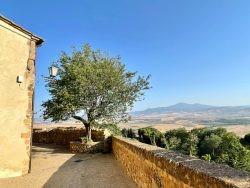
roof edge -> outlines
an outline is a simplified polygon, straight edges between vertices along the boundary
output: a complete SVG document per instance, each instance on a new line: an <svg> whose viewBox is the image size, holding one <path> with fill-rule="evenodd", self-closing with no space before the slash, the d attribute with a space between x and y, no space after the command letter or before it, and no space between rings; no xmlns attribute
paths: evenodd
<svg viewBox="0 0 250 188"><path fill-rule="evenodd" d="M5 17L1 15L0 16L0 20L8 24L18 30L30 36L31 38L32 39L36 41L36 45L39 46L45 41L40 37L36 35L35 35L29 31L25 29L19 25L13 22Z"/></svg>

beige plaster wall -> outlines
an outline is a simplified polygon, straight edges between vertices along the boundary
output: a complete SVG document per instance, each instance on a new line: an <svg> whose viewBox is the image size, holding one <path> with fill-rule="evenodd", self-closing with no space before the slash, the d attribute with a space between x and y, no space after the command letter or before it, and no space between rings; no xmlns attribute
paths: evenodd
<svg viewBox="0 0 250 188"><path fill-rule="evenodd" d="M30 40L30 36L27 35L12 27L0 20L0 178L16 176L28 173L29 167L29 160L31 136L32 108L32 99L34 84L34 73L35 47L35 42ZM23 83L20 84L16 82L18 74L24 77ZM31 69L29 72L27 69L27 64Z"/></svg>

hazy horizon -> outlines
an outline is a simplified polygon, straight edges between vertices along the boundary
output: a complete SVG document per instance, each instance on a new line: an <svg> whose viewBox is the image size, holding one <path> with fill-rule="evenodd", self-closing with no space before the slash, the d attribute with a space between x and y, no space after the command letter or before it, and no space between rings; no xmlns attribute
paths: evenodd
<svg viewBox="0 0 250 188"><path fill-rule="evenodd" d="M194 102L196 103L184 102L176 102L178 103L170 104L171 105L154 106L143 109L142 110L151 109L158 108L162 108L172 106L179 104L180 104L197 105L195 104L199 105L203 105L215 107L235 107L246 106L244 107L250 106L250 104L240 105L218 105L206 104L200 103ZM140 111L141 111L141 110L137 110Z"/></svg>
<svg viewBox="0 0 250 188"><path fill-rule="evenodd" d="M238 105L234 106L230 105L223 106L217 105L212 105L197 103L191 103L183 102L179 102L174 104L166 106L151 107L140 110L135 110L137 111L133 110L128 113L142 112L148 110L150 110L160 108L165 108L178 105L201 105L215 107L250 107L250 105ZM39 117L35 115L35 117L33 117L37 120L40 120L41 122L42 118L43 117Z"/></svg>

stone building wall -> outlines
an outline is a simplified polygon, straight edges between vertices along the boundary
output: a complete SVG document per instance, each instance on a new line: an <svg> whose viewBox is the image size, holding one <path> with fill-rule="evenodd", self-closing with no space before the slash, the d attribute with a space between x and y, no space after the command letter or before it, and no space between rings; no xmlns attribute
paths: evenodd
<svg viewBox="0 0 250 188"><path fill-rule="evenodd" d="M240 171L227 166L192 158L170 151L164 149L117 136L112 138L112 150L116 158L124 168L129 176L136 182L139 187L148 188L187 188L191 187L200 188L208 187L210 188L239 187L243 188L250 187L250 172Z"/></svg>
<svg viewBox="0 0 250 188"><path fill-rule="evenodd" d="M30 156L31 136L33 109L33 100L35 76L35 63L37 38L33 35L0 15L0 96L0 170L0 178L7 177L17 176L25 174L29 172ZM17 75L23 76L23 83L17 83Z"/></svg>

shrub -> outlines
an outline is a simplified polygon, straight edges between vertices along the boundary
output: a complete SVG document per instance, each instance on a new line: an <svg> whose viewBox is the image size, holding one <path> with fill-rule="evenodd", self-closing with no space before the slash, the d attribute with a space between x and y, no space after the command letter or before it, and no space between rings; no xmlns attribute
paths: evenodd
<svg viewBox="0 0 250 188"><path fill-rule="evenodd" d="M130 129L123 128L121 132L123 137L133 138L131 139L136 138L136 135L133 129L129 128Z"/></svg>
<svg viewBox="0 0 250 188"><path fill-rule="evenodd" d="M113 123L108 124L102 123L104 124L95 123L94 126L96 128L103 129L107 129L114 135L120 135L122 134L120 128L116 125L118 124L111 124Z"/></svg>
<svg viewBox="0 0 250 188"><path fill-rule="evenodd" d="M249 148L250 148L250 133L249 133L244 136L245 137L240 140L243 145Z"/></svg>
<svg viewBox="0 0 250 188"><path fill-rule="evenodd" d="M201 157L201 158L207 161L211 161L211 155L210 154L206 154Z"/></svg>
<svg viewBox="0 0 250 188"><path fill-rule="evenodd" d="M89 143L94 142L92 140L87 137L80 137L82 143L88 144Z"/></svg>
<svg viewBox="0 0 250 188"><path fill-rule="evenodd" d="M147 128L141 128L138 130L139 140L140 141L144 143L150 144L152 145L156 145L160 147L165 147L163 148L167 147L167 142L163 134L158 130L154 128L150 127L145 127Z"/></svg>

